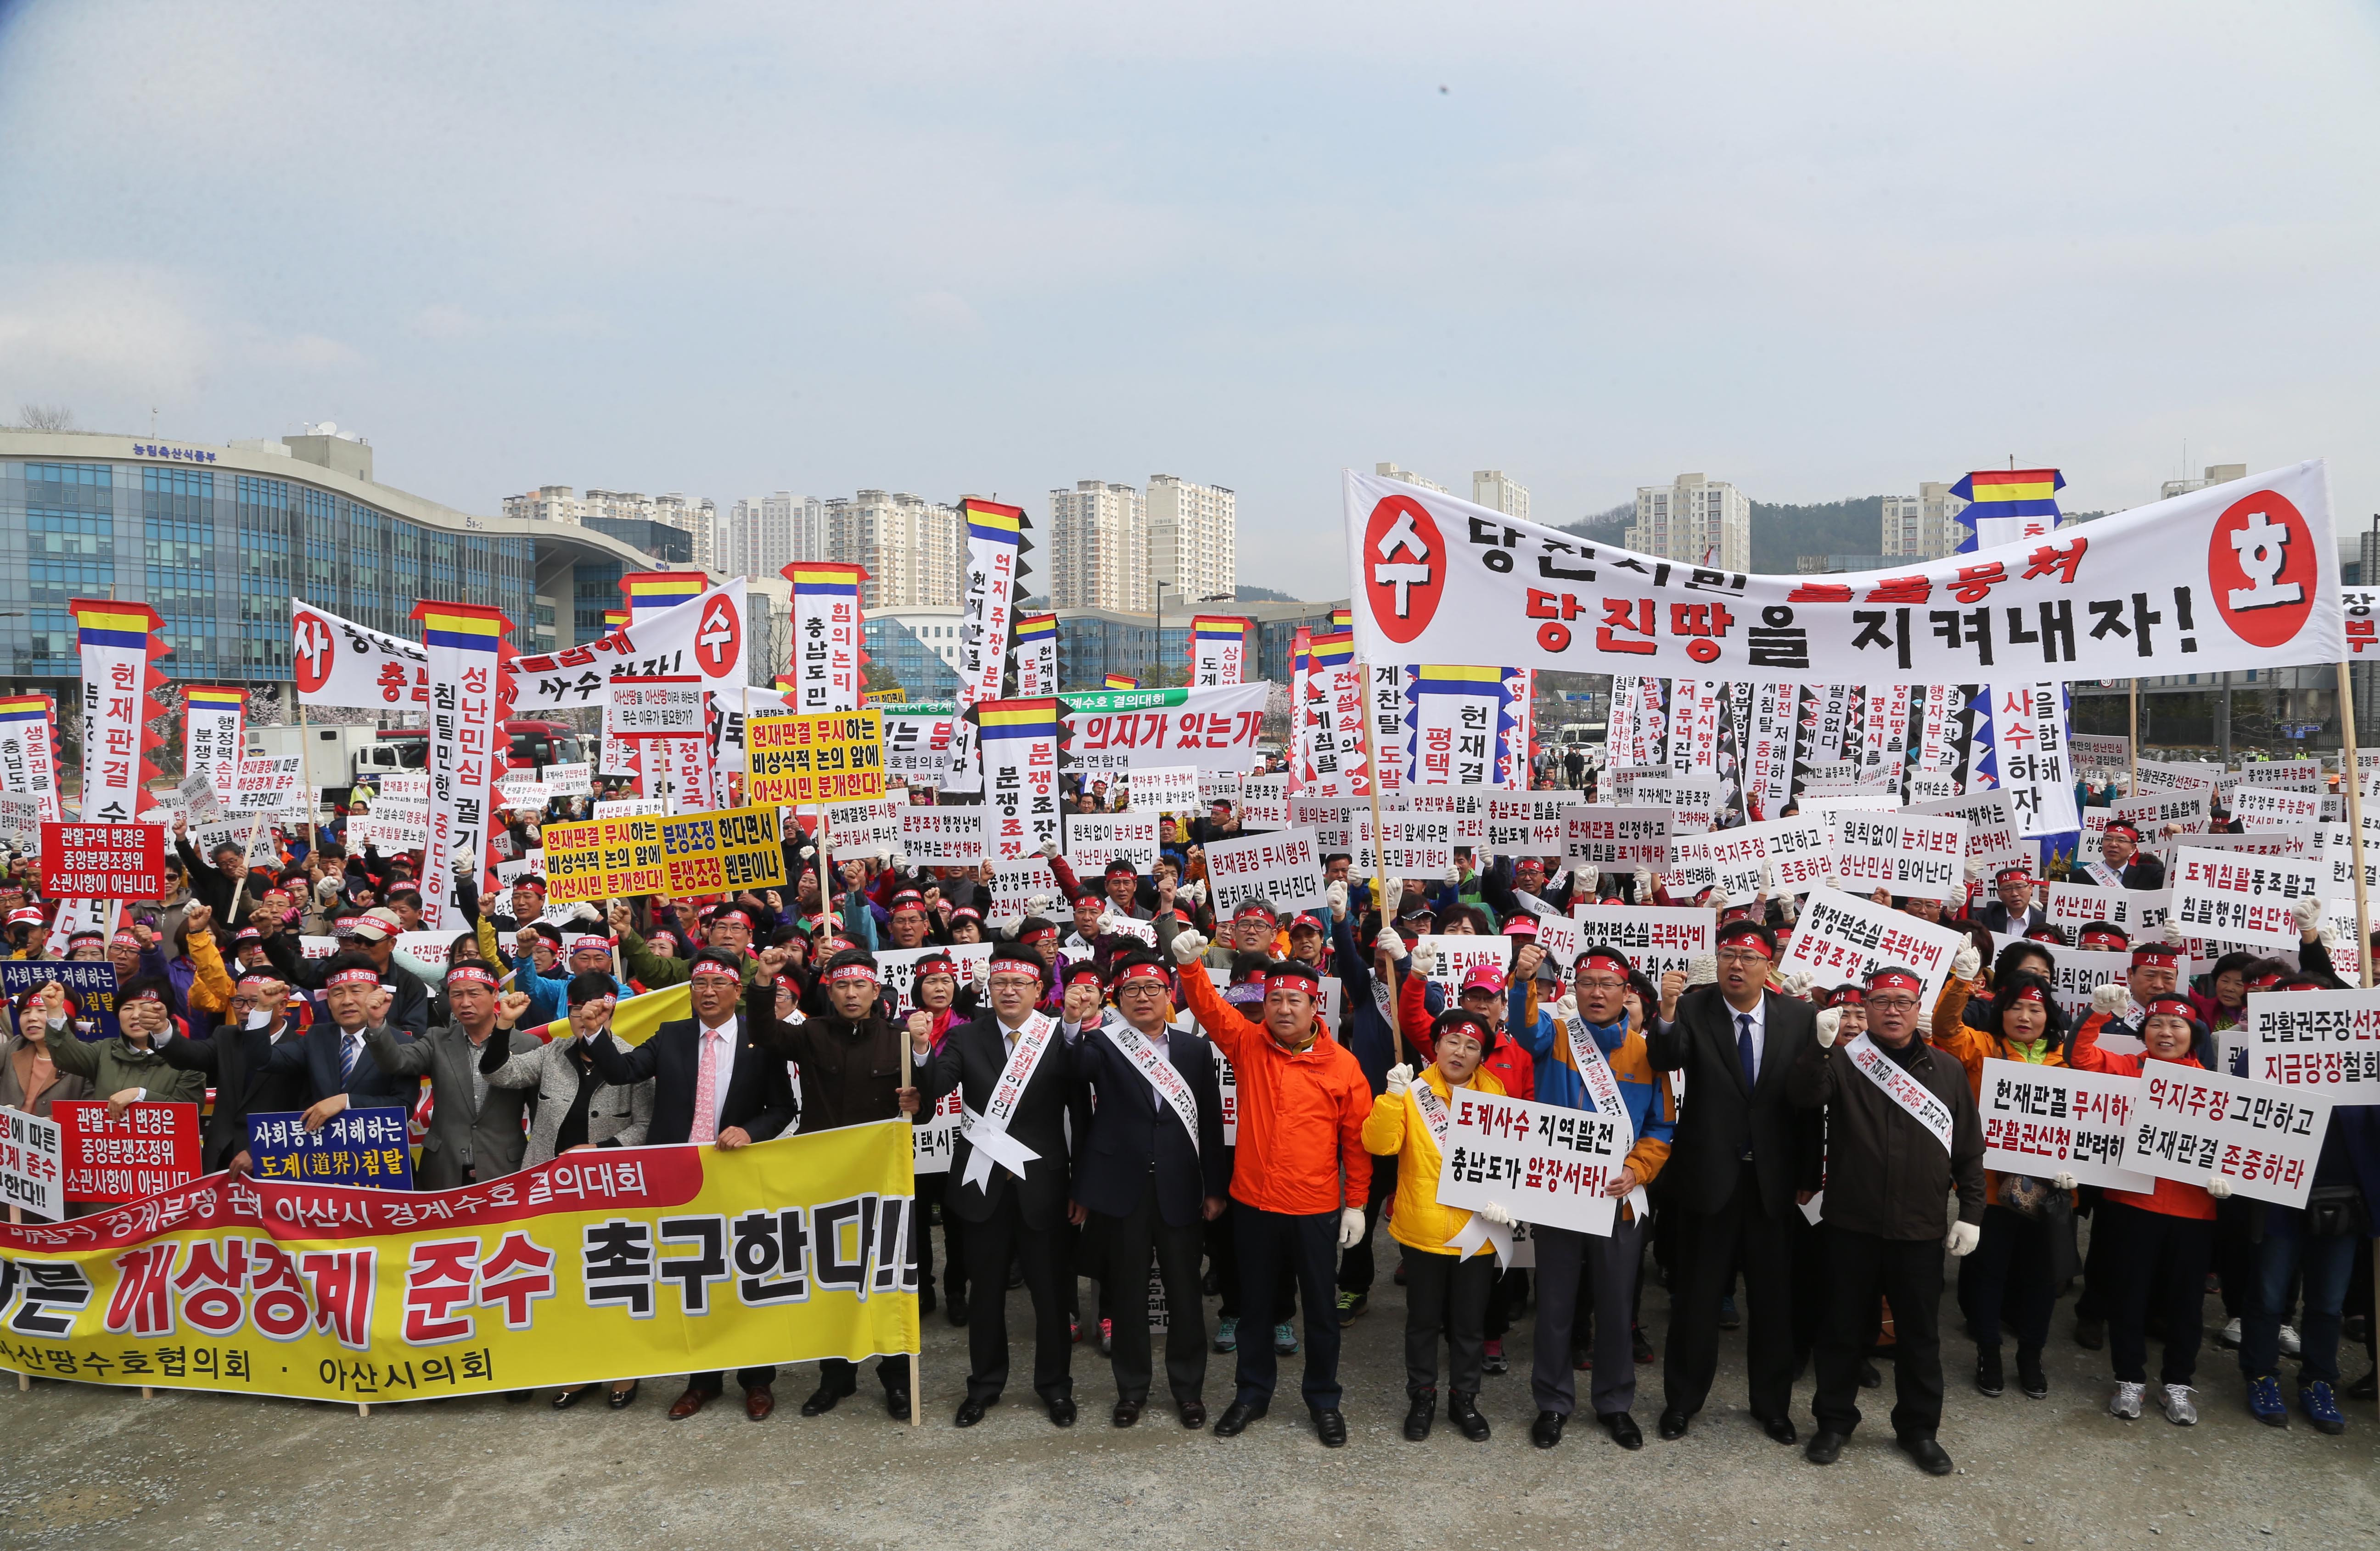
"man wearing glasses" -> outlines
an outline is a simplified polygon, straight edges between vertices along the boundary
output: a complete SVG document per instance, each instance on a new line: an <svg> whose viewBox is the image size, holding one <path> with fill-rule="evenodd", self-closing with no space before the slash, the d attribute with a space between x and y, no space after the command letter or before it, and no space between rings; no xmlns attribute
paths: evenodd
<svg viewBox="0 0 2380 1551"><path fill-rule="evenodd" d="M1680 1215L1671 1319L1664 1357L1665 1402L1658 1428L1665 1440L1684 1436L1716 1375L1719 1302L1740 1267L1749 1304L1746 1352L1751 1411L1773 1440L1790 1446L1798 1439L1790 1413L1793 1367L1790 1224L1798 1212L1796 1191L1817 1184L1817 1131L1811 1118L1797 1114L1787 1100L1785 1075L1814 1043L1815 1011L1808 1003L1767 990L1777 941L1767 926L1741 919L1720 928L1715 983L1686 990L1687 975L1672 971L1662 976L1659 1015L1646 1032L1646 1050L1652 1069L1686 1072L1686 1096L1669 1164L1672 1205Z"/></svg>
<svg viewBox="0 0 2380 1551"><path fill-rule="evenodd" d="M1867 980L1865 1032L1838 1044L1841 1013L1833 1008L1818 1017L1812 1041L1796 1060L1786 1086L1791 1101L1807 1111L1826 1111L1828 1160L1827 1201L1828 1309L1816 1356L1815 1433L1804 1452L1815 1465L1835 1463L1858 1421L1859 1368L1878 1297L1889 1301L1895 1319L1896 1402L1890 1418L1899 1447L1927 1474L1948 1475L1953 1464L1937 1440L1944 1390L1938 1346L1943 1248L1961 1257L1977 1246L1985 1206L1984 1143L1978 1111L1961 1064L1919 1036L1922 981L1909 969L1893 966L1874 969ZM1944 1237L1942 1202L1956 1186L1961 1218Z"/></svg>
<svg viewBox="0 0 2380 1551"><path fill-rule="evenodd" d="M303 1071L267 1071L273 1047L295 1033L288 1008L290 988L277 972L244 973L235 985L224 1021L207 1039L167 1039L158 1050L168 1066L208 1073L216 1097L207 1121L202 1154L203 1170L248 1173L252 1164L248 1152L249 1114L304 1110L311 1100ZM192 906L193 915L204 915L206 906Z"/></svg>

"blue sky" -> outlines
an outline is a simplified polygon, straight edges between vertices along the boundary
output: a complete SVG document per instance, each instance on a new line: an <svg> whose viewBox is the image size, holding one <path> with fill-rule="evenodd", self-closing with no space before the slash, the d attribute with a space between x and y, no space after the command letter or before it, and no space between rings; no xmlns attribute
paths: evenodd
<svg viewBox="0 0 2380 1551"><path fill-rule="evenodd" d="M1538 518L1564 522L1693 468L1778 502L1900 491L2013 457L2063 467L2072 509L2136 505L2190 464L2330 458L2338 522L2361 527L2380 502L2373 255L2380 249L2380 12L2366 5L1305 6L152 6L0 2L0 419L26 401L70 405L82 426L225 440L333 418L371 439L384 481L476 512L545 481L700 493L995 492L1043 513L1050 487L1173 472L1240 492L1242 579L1323 598L1344 590L1336 470L1391 458L1467 493L1471 470L1500 467L1532 488Z"/></svg>

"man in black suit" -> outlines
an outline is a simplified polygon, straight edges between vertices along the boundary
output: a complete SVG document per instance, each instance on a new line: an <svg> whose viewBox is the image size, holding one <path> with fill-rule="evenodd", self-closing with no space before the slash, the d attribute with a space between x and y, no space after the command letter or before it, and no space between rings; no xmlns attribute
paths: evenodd
<svg viewBox="0 0 2380 1551"><path fill-rule="evenodd" d="M1212 1048L1202 1036L1167 1026L1172 976L1154 953L1135 952L1119 957L1111 975L1116 1008L1085 1031L1074 1053L1078 1101L1097 1100L1090 1127L1075 1132L1074 1195L1068 1217L1077 1227L1096 1216L1113 1322L1111 1364L1117 1389L1113 1424L1132 1426L1145 1405L1152 1376L1147 1295L1152 1244L1164 1286L1168 1318L1166 1362L1169 1382L1184 1426L1196 1430L1206 1423L1202 1391L1207 1360L1200 1274L1204 1223L1220 1217L1227 1203L1231 1177L1222 1129L1219 1075Z"/></svg>
<svg viewBox="0 0 2380 1551"><path fill-rule="evenodd" d="M928 1108L955 1090L965 1107L965 1131L954 1145L944 1206L968 1223L965 1247L970 1287L970 1375L954 1424L972 1427L1001 1395L1009 1375L1005 1298L1012 1256L1020 1265L1035 1314L1034 1386L1056 1426L1072 1426L1076 1414L1069 1369L1072 1347L1062 1254L1069 1198L1066 1129L1070 1109L1077 1136L1088 1130L1091 1118L1075 1093L1059 1019L1036 1011L1045 965L1034 949L1006 942L994 948L986 972L991 1009L948 1033L930 1067L919 1074L920 1103Z"/></svg>
<svg viewBox="0 0 2380 1551"><path fill-rule="evenodd" d="M393 980L410 981L404 970L384 971L365 954L347 951L328 960L321 975L325 1016L318 1019L301 1040L283 1040L273 1047L265 1061L268 1072L300 1075L306 1087L305 1103L308 1108L342 1095L352 1108L396 1107L410 1110L419 1094L419 1078L384 1072L368 1049L367 1033L386 1025L402 1045L413 1038L392 1026Z"/></svg>
<svg viewBox="0 0 2380 1551"><path fill-rule="evenodd" d="M2118 886L2128 890L2155 891L2166 888L2166 867L2162 859L2139 852L2141 837L2137 828L2127 819L2109 819L2102 834L2101 850L2105 866L2118 875Z"/></svg>
<svg viewBox="0 0 2380 1551"><path fill-rule="evenodd" d="M1996 898L1982 906L1974 918L1989 931L2011 937L2026 937L2047 922L2045 909L2034 901L2034 885L2028 868L2021 866L2001 868L1994 877Z"/></svg>
<svg viewBox="0 0 2380 1551"><path fill-rule="evenodd" d="M298 1112L310 1104L303 1072L268 1070L272 1051L280 1044L300 1045L288 1011L289 988L274 972L243 974L237 982L225 1021L210 1037L198 1039L158 1037L156 1047L168 1066L208 1072L216 1096L207 1121L202 1150L202 1171L250 1172L248 1118L252 1113ZM207 907L192 906L194 914Z"/></svg>
<svg viewBox="0 0 2380 1551"><path fill-rule="evenodd" d="M744 993L743 972L734 955L706 949L693 955L687 971L693 1018L662 1024L645 1043L625 1050L610 1032L584 1042L589 1061L604 1083L625 1087L653 1079L655 1100L646 1145L708 1144L727 1151L777 1136L794 1118L795 1103L784 1061L761 1049L736 1005ZM773 1365L739 1370L747 1417L763 1421L773 1412ZM690 1374L686 1390L668 1411L672 1421L691 1417L722 1391L722 1373Z"/></svg>
<svg viewBox="0 0 2380 1551"><path fill-rule="evenodd" d="M1667 1169L1670 1205L1680 1217L1671 1321L1664 1357L1665 1403L1658 1429L1664 1439L1682 1437L1707 1396L1717 1365L1718 1304L1740 1266L1749 1302L1747 1346L1751 1410L1773 1439L1791 1446L1798 1438L1790 1412L1793 1364L1789 1221L1798 1210L1796 1194L1816 1181L1815 1131L1786 1098L1786 1075L1814 1038L1815 1011L1809 1004L1765 989L1776 954L1776 938L1765 925L1741 919L1719 931L1716 984L1685 991L1686 976L1673 971L1663 976L1658 1019L1646 1032L1646 1055L1655 1069L1687 1072L1684 1103Z"/></svg>

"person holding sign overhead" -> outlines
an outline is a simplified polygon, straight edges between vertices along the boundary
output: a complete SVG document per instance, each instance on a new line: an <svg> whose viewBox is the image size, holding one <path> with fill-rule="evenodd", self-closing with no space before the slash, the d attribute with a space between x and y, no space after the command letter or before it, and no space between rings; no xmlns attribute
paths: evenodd
<svg viewBox="0 0 2380 1551"><path fill-rule="evenodd" d="M1865 1032L1840 1044L1840 1012L1817 1014L1812 1037L1786 1078L1787 1097L1801 1109L1826 1112L1828 1159L1825 1246L1828 1266L1828 1307L1816 1357L1817 1389L1813 1407L1818 1428L1804 1452L1812 1464L1834 1464L1859 1421L1860 1365L1877 1297L1888 1299L1896 1319L1896 1403L1890 1417L1899 1447L1927 1474L1947 1475L1954 1467L1937 1439L1943 1400L1938 1324L1943 1248L1961 1258L1977 1247L1985 1205L1984 1139L1977 1105L1961 1064L1920 1037L1922 980L1909 968L1883 965L1867 977ZM1961 1218L1943 1237L1943 1200L1955 1187Z"/></svg>

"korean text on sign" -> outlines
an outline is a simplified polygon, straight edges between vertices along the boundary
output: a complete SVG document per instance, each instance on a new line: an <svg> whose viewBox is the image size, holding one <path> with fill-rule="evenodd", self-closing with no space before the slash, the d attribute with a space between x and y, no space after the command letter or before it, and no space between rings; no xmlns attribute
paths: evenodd
<svg viewBox="0 0 2380 1551"><path fill-rule="evenodd" d="M883 794L881 712L872 709L816 715L754 716L749 726L747 794L755 803L802 804L875 798Z"/></svg>

